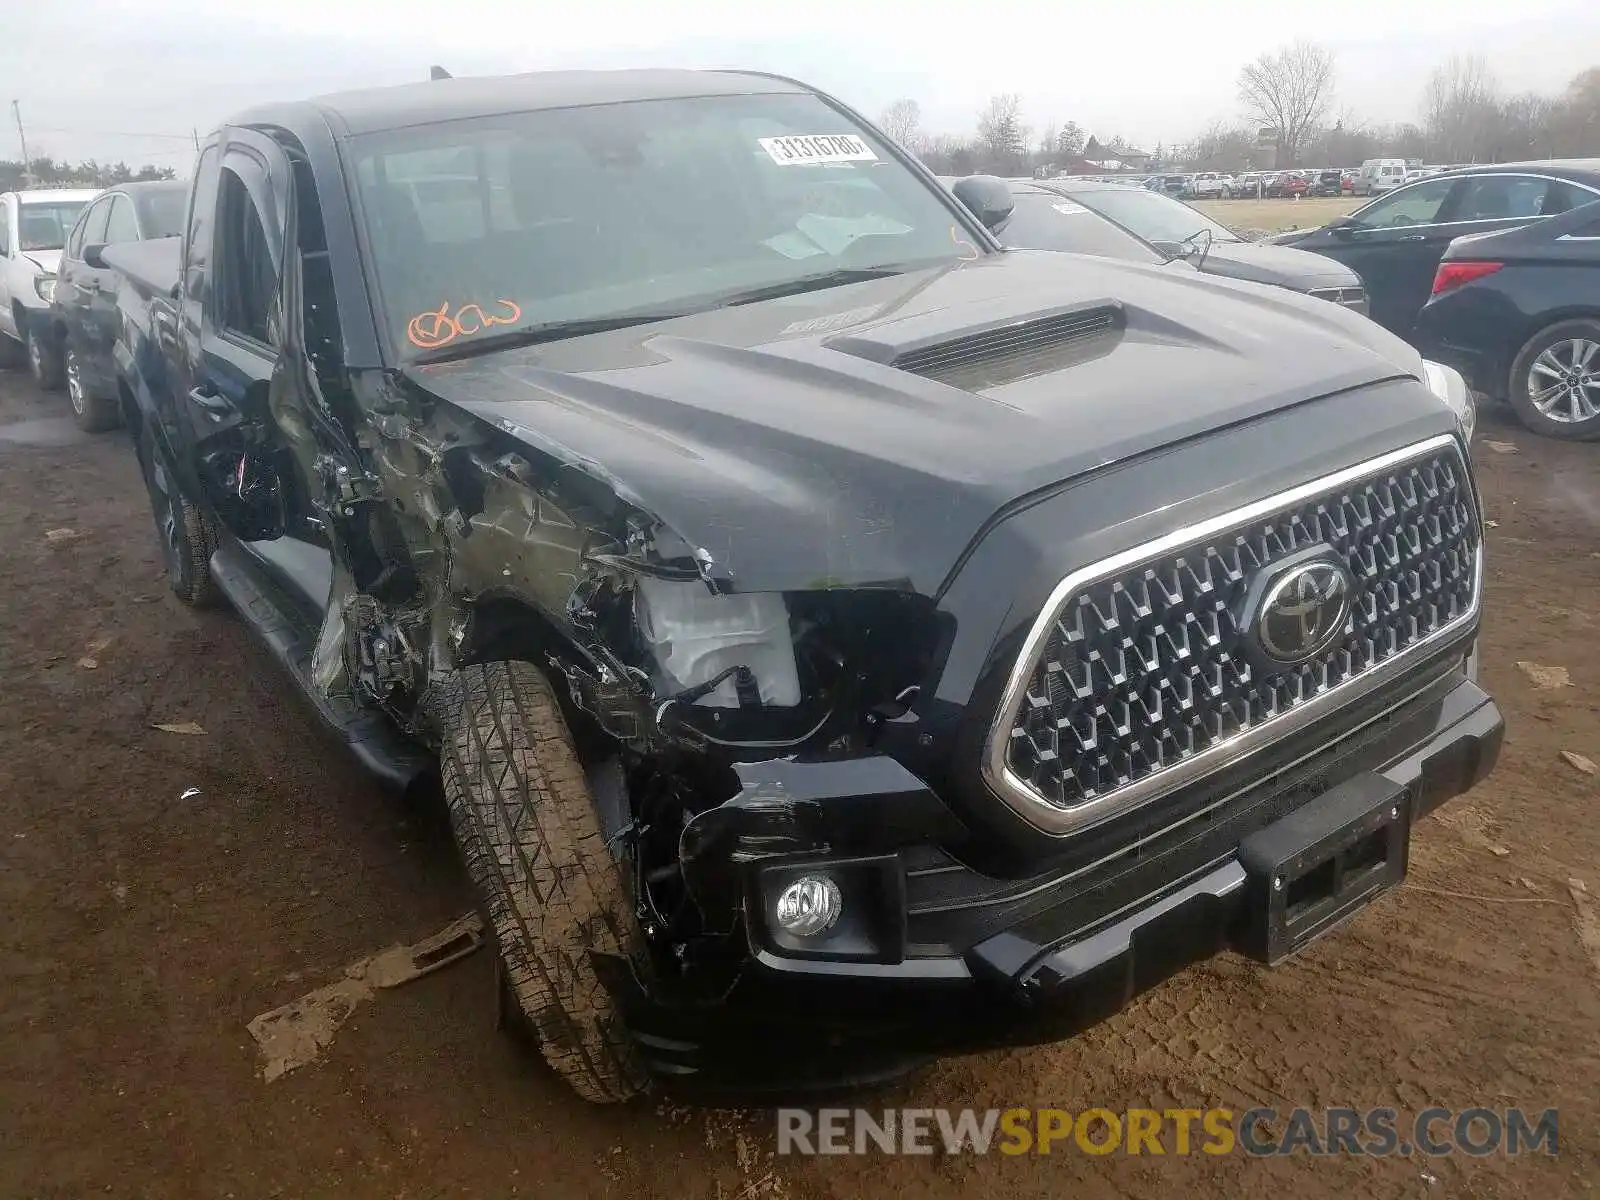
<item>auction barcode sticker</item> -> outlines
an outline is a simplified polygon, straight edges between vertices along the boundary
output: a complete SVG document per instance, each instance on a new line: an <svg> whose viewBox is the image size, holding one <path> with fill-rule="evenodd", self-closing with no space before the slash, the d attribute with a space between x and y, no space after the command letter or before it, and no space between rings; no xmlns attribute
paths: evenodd
<svg viewBox="0 0 1600 1200"><path fill-rule="evenodd" d="M860 137L844 134L826 135L795 135L757 139L774 163L782 165L876 161L877 155Z"/></svg>

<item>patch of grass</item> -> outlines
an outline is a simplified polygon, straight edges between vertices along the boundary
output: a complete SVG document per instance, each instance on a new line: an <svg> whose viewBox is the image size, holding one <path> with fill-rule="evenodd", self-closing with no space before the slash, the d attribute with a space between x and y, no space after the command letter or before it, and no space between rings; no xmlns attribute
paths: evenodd
<svg viewBox="0 0 1600 1200"><path fill-rule="evenodd" d="M1194 206L1221 223L1238 230L1262 230L1270 234L1296 228L1314 228L1365 203L1365 198L1334 197L1318 197L1305 199L1225 200L1199 201Z"/></svg>

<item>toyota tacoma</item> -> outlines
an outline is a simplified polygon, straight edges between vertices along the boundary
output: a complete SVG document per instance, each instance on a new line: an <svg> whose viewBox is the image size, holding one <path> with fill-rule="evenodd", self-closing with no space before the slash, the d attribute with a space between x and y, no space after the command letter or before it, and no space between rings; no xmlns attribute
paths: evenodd
<svg viewBox="0 0 1600 1200"><path fill-rule="evenodd" d="M184 236L83 252L118 271L120 389L175 593L185 602L231 601L343 743L382 778L403 788L438 768L458 845L496 936L503 985L554 1067L587 1099L619 1101L660 1080L744 1090L870 1083L942 1054L1069 1037L1184 965L1229 947L1277 963L1403 879L1413 824L1491 769L1503 722L1475 677L1484 552L1464 386L1358 314L1277 288L1077 255L1004 250L991 232L1010 194L994 179L948 193L920 163L843 104L795 81L749 73L643 71L441 80L247 111L202 144Z"/></svg>

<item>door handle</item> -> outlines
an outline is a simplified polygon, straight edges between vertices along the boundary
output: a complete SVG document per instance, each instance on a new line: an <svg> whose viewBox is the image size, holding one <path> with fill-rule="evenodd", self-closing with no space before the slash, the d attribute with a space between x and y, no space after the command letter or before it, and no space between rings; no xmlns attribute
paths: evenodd
<svg viewBox="0 0 1600 1200"><path fill-rule="evenodd" d="M232 406L222 395L209 389L205 384L192 389L189 393L189 399L196 405L207 412L221 414L231 411Z"/></svg>
<svg viewBox="0 0 1600 1200"><path fill-rule="evenodd" d="M1415 234L1411 235L1406 235L1398 240L1409 243L1422 242L1427 241L1427 236L1423 234Z"/></svg>

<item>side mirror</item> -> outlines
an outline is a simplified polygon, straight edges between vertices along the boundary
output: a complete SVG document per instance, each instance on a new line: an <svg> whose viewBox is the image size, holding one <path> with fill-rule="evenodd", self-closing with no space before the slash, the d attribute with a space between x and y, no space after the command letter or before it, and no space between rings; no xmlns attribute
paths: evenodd
<svg viewBox="0 0 1600 1200"><path fill-rule="evenodd" d="M1348 238L1356 231L1363 227L1361 223L1348 215L1343 215L1334 218L1326 224L1324 228L1336 237Z"/></svg>
<svg viewBox="0 0 1600 1200"><path fill-rule="evenodd" d="M982 224L992 232L998 232L1014 211L1014 199L1009 185L997 177L985 175L972 175L964 178L955 183L952 189L954 196L976 216Z"/></svg>
<svg viewBox="0 0 1600 1200"><path fill-rule="evenodd" d="M100 270L108 269L102 253L106 247L105 244L91 244L82 249L82 259L87 266L93 269Z"/></svg>

